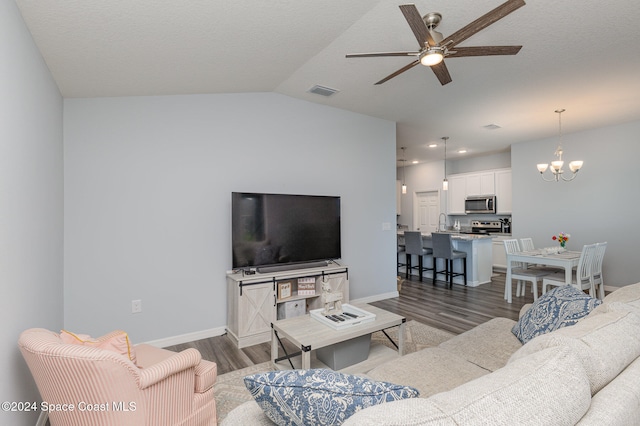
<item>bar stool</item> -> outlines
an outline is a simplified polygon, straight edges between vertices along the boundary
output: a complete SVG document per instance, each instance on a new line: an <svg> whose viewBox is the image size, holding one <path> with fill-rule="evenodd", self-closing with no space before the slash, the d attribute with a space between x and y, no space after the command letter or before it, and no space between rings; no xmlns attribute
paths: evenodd
<svg viewBox="0 0 640 426"><path fill-rule="evenodd" d="M445 274L445 281L448 281L451 287L452 287L454 276L463 276L465 287L467 284L467 276L466 253L462 251L458 251L453 249L451 234L445 233L432 233L434 269L433 278L433 283L434 285L438 274ZM453 273L453 261L456 259L461 259L463 264L463 273ZM445 270L437 271L437 258L445 259Z"/></svg>
<svg viewBox="0 0 640 426"><path fill-rule="evenodd" d="M423 260L424 256L430 255L433 253L433 249L423 247L422 234L418 231L404 231L406 259L406 278L408 278L412 269L418 269L420 282L423 280L423 272L429 270L433 272L434 268L425 267ZM418 256L418 266L411 266L411 261L412 255Z"/></svg>
<svg viewBox="0 0 640 426"><path fill-rule="evenodd" d="M404 241L404 240L399 234L397 237L397 275L400 276L400 267L406 266L406 263L402 263L400 260L402 255L406 255L406 247Z"/></svg>

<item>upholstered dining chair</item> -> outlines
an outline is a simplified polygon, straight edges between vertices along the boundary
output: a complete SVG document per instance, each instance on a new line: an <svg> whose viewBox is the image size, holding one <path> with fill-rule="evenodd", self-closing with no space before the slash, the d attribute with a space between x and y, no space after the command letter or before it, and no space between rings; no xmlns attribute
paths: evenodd
<svg viewBox="0 0 640 426"><path fill-rule="evenodd" d="M60 404L74 404L74 409L46 412L42 411L37 425L45 425L48 416L51 425L97 426L108 425L185 425L204 426L217 425L213 385L217 375L217 367L215 363L203 360L197 349L187 349L178 353L143 344L133 346L129 353L135 353L133 360L129 357L108 349L63 342L60 334L41 328L25 330L19 337L18 345L38 388L42 400L49 406Z"/></svg>
<svg viewBox="0 0 640 426"><path fill-rule="evenodd" d="M537 283L542 282L544 277L552 273L552 271L541 268L530 268L527 264L520 262L511 262L511 269L512 279L517 280L516 293L517 297L525 295L526 287L526 282L531 282L532 291L534 302L538 297L538 290ZM520 252L520 247L517 239L511 239L505 240L503 242L507 256L510 254ZM507 288L508 282L505 282L505 294L506 296Z"/></svg>
<svg viewBox="0 0 640 426"><path fill-rule="evenodd" d="M591 244L587 245L584 245L576 269L572 271L572 283L565 283L565 271L559 272L545 276L543 280L543 285L542 292L546 293L548 286L560 286L569 284L580 290L589 290L590 295L594 297L592 283L592 274L591 276L592 267L596 254L597 244Z"/></svg>

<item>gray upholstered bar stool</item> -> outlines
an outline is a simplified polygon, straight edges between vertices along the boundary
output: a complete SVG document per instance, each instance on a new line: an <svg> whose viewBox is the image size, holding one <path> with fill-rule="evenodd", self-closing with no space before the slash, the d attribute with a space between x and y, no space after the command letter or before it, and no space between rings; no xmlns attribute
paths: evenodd
<svg viewBox="0 0 640 426"><path fill-rule="evenodd" d="M436 278L438 274L445 274L445 281L449 282L451 287L453 283L453 277L462 275L464 279L464 285L467 286L467 276L466 253L462 251L458 251L453 249L451 234L445 233L432 233L434 271L433 274L433 283L435 284ZM454 259L461 259L463 264L463 273L453 273L453 263ZM437 258L445 259L445 269L440 271L437 270Z"/></svg>
<svg viewBox="0 0 640 426"><path fill-rule="evenodd" d="M418 231L404 231L405 242L406 262L406 276L408 279L412 269L418 269L420 282L423 280L423 272L429 270L433 271L435 268L424 267L424 257L432 254L432 249L423 247L423 242L421 233ZM418 266L411 266L411 261L412 255L418 256Z"/></svg>
<svg viewBox="0 0 640 426"><path fill-rule="evenodd" d="M400 268L407 265L405 263L400 262L401 256L406 255L406 247L404 242L404 238L399 235L397 237L397 275L400 276Z"/></svg>

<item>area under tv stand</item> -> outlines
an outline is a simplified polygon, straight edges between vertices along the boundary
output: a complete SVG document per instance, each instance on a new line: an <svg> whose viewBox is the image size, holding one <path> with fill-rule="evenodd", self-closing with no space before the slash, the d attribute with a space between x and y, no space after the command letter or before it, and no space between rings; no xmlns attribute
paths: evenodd
<svg viewBox="0 0 640 426"><path fill-rule="evenodd" d="M342 292L344 304L349 302L349 281L348 268L336 262L324 262L318 267L310 267L306 263L304 268L281 270L268 272L260 271L256 274L246 274L241 271L227 274L227 333L238 348L271 341L271 323L278 319L278 312L285 315L295 315L308 314L309 309L317 309L321 307L322 284L328 284L332 292ZM315 284L315 292L311 294L298 294L298 282L300 278L312 279ZM279 291L288 284L288 289L286 293Z"/></svg>

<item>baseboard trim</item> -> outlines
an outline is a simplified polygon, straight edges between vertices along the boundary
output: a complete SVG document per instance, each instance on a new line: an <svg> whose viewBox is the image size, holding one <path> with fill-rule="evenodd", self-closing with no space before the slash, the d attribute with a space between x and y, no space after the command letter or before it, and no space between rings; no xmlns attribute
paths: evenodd
<svg viewBox="0 0 640 426"><path fill-rule="evenodd" d="M162 348L170 346L177 345L194 341L213 337L220 336L226 333L226 326L220 327L183 334L155 340L144 342L146 344L157 347Z"/></svg>
<svg viewBox="0 0 640 426"><path fill-rule="evenodd" d="M362 303L369 303L387 299L392 298L399 297L399 293L397 291L393 291L395 292L384 293L372 296L356 299L350 299L349 303L353 304Z"/></svg>

